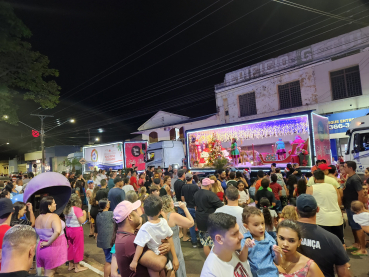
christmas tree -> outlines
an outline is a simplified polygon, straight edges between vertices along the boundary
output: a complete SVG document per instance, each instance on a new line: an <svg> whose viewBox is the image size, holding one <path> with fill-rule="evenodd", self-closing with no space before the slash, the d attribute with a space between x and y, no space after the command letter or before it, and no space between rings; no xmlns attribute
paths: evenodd
<svg viewBox="0 0 369 277"><path fill-rule="evenodd" d="M220 142L216 137L215 133L214 133L208 147L210 151L209 150L209 155L207 165L209 166L213 166L216 159L224 158L222 151L222 147Z"/></svg>

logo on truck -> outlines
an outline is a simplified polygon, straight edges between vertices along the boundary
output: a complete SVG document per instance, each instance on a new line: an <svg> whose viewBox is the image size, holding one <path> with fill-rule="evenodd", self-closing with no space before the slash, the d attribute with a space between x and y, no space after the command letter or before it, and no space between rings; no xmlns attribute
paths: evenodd
<svg viewBox="0 0 369 277"><path fill-rule="evenodd" d="M98 160L98 153L96 149L93 149L91 153L91 161L93 162L97 162Z"/></svg>

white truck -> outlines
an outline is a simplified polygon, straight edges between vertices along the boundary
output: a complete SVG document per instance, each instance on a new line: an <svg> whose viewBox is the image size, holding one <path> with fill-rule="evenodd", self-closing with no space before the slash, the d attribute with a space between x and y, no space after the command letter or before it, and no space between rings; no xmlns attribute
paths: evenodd
<svg viewBox="0 0 369 277"><path fill-rule="evenodd" d="M364 174L365 169L369 166L369 115L364 116L356 118L350 122L349 128L346 133L349 137L349 143L348 141L347 151L345 154L345 161L355 161L357 164L357 168L356 172L360 175Z"/></svg>
<svg viewBox="0 0 369 277"><path fill-rule="evenodd" d="M170 165L178 166L178 167L182 166L185 158L184 149L184 144L180 141L160 141L155 143L149 144L147 151L146 162L146 167L153 166L157 167L166 168Z"/></svg>

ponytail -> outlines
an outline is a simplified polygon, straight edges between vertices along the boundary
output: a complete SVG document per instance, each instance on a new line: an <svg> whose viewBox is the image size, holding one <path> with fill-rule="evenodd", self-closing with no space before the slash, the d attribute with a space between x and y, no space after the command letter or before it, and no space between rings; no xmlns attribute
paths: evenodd
<svg viewBox="0 0 369 277"><path fill-rule="evenodd" d="M266 197L262 197L260 201L260 207L262 207L262 210L264 217L266 228L267 231L273 231L273 222L271 214L268 207L270 206L270 202L269 201Z"/></svg>

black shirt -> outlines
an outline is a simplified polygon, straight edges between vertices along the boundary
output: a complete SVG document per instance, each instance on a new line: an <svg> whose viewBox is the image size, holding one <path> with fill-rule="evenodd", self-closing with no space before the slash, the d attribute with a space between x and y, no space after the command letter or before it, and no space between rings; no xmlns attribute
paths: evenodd
<svg viewBox="0 0 369 277"><path fill-rule="evenodd" d="M36 276L32 274L28 274L30 273L26 271L14 271L16 272L4 273L0 273L0 276L5 277L23 277Z"/></svg>
<svg viewBox="0 0 369 277"><path fill-rule="evenodd" d="M182 187L181 196L183 196L187 205L188 208L195 208L194 198L194 194L199 190L199 187L197 185L190 183L192 184L186 184Z"/></svg>
<svg viewBox="0 0 369 277"><path fill-rule="evenodd" d="M200 189L195 193L194 198L194 202L196 207L196 211L195 215L197 226L200 231L207 231L207 226L208 216L213 213L214 213L216 209L223 206L223 201L222 203L214 192L202 189Z"/></svg>
<svg viewBox="0 0 369 277"><path fill-rule="evenodd" d="M107 188L103 188L105 189L101 189L96 192L96 200L98 203L101 199L108 198L109 189Z"/></svg>
<svg viewBox="0 0 369 277"><path fill-rule="evenodd" d="M360 177L355 173L353 176L349 177L348 178L346 182L346 186L344 190L343 191L343 202L345 209L350 209L351 207L351 202L354 201L358 200L358 191L362 191L362 182Z"/></svg>
<svg viewBox="0 0 369 277"><path fill-rule="evenodd" d="M337 236L314 224L305 223L297 222L300 226L302 230L302 241L301 245L298 250L302 254L315 261L315 262L319 267L322 271L325 277L334 277L334 264L339 266L344 265L349 262L349 258L340 241Z"/></svg>
<svg viewBox="0 0 369 277"><path fill-rule="evenodd" d="M165 186L161 187L159 193L160 191L160 195L159 196L161 197L168 194L167 193L167 192L165 188L163 187Z"/></svg>
<svg viewBox="0 0 369 277"><path fill-rule="evenodd" d="M272 206L272 203L276 203L276 199L275 198L274 193L268 190L263 188L263 189L257 191L255 197L255 201L259 201L258 202L256 205L259 209L260 207L260 200L262 197L266 197L269 201Z"/></svg>
<svg viewBox="0 0 369 277"><path fill-rule="evenodd" d="M176 194L177 201L180 201L181 197L181 192L182 188L185 183L185 182L179 179L177 179L174 184L173 187L174 185L175 196Z"/></svg>

